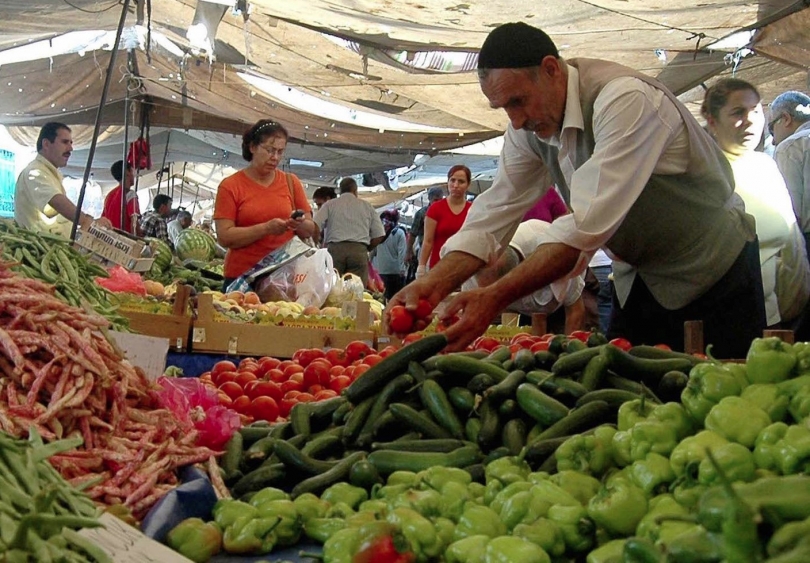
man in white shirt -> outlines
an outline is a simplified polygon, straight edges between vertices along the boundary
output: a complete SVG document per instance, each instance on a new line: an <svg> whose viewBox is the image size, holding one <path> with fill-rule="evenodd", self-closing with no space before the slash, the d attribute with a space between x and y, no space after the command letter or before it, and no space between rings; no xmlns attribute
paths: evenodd
<svg viewBox="0 0 810 563"><path fill-rule="evenodd" d="M706 340L721 357L744 357L750 342L765 326L764 303L753 219L745 214L742 200L735 194L732 173L722 152L676 97L655 80L615 63L590 59L563 60L548 35L536 28L519 23L503 25L490 32L479 54L479 82L492 107L505 109L510 121L493 186L476 199L462 229L445 245L439 266L395 296L391 303L415 308L420 297L436 304L489 262L510 239L525 212L555 183L573 212L554 220L535 251L510 273L488 287L461 293L447 306L446 317L462 312L460 320L447 330L448 350L460 350L485 330L493 317L517 298L567 276L581 273L597 249L606 247L614 261L614 304L610 335L624 336L637 343L664 343L682 349L684 320L703 320Z"/></svg>
<svg viewBox="0 0 810 563"><path fill-rule="evenodd" d="M325 232L324 244L332 257L334 266L341 275L351 273L360 277L365 287L368 287L368 273L369 251L382 242L385 237L385 231L381 220L373 206L367 202L358 198L356 181L349 177L340 182L340 196L325 203L314 216L314 221L321 232Z"/></svg>
<svg viewBox="0 0 810 563"><path fill-rule="evenodd" d="M810 259L810 96L798 91L789 91L781 94L770 103L771 119L768 126L775 146L774 157L789 191L798 223L804 235L809 259Z"/></svg>
<svg viewBox="0 0 810 563"><path fill-rule="evenodd" d="M178 238L182 232L184 230L190 227L192 223L192 216L188 211L182 210L177 215L175 219L167 223L167 233L172 246L176 246Z"/></svg>
<svg viewBox="0 0 810 563"><path fill-rule="evenodd" d="M73 144L70 127L62 123L48 122L41 128L37 141L37 156L19 175L15 186L14 219L20 226L30 230L47 232L69 238L77 208L68 198L62 184L63 178L58 169L66 166L72 152ZM81 212L78 224L85 229L95 222L100 226L107 228L113 227L107 218L94 219L91 215Z"/></svg>

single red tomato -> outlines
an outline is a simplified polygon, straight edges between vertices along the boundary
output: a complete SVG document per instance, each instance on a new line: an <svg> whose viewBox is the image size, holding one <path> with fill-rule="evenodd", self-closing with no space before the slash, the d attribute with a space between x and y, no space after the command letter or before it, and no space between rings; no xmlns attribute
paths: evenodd
<svg viewBox="0 0 810 563"><path fill-rule="evenodd" d="M343 375L350 377L353 381L354 379L354 373L356 369L356 366L349 366L344 369Z"/></svg>
<svg viewBox="0 0 810 563"><path fill-rule="evenodd" d="M211 370L212 376L222 372L229 371L234 372L237 370L237 366L231 361L227 360L223 360L215 363Z"/></svg>
<svg viewBox="0 0 810 563"><path fill-rule="evenodd" d="M231 399L228 395L221 391L218 391L218 396L219 402L222 406L231 407L233 403L233 399Z"/></svg>
<svg viewBox="0 0 810 563"><path fill-rule="evenodd" d="M239 374L238 372L234 371L224 371L212 375L212 381L218 386L219 386L226 382L231 382L235 381Z"/></svg>
<svg viewBox="0 0 810 563"><path fill-rule="evenodd" d="M352 377L356 379L358 377L367 371L370 367L369 365L362 363L357 366L356 366Z"/></svg>
<svg viewBox="0 0 810 563"><path fill-rule="evenodd" d="M298 402L296 397L288 398L285 396L278 405L279 407L279 415L282 417L288 417L290 411Z"/></svg>
<svg viewBox="0 0 810 563"><path fill-rule="evenodd" d="M257 375L263 376L272 369L277 368L281 361L279 359L271 357L264 357L259 360L259 370Z"/></svg>
<svg viewBox="0 0 810 563"><path fill-rule="evenodd" d="M310 387L317 384L323 384L330 380L329 369L321 363L312 363L305 368L303 372L303 381L305 387Z"/></svg>
<svg viewBox="0 0 810 563"><path fill-rule="evenodd" d="M315 401L320 401L336 397L339 394L335 391L330 389L323 389L314 394Z"/></svg>
<svg viewBox="0 0 810 563"><path fill-rule="evenodd" d="M293 365L300 365L298 363L288 359L289 360L285 360L281 361L277 367L277 369L284 371L288 366Z"/></svg>
<svg viewBox="0 0 810 563"><path fill-rule="evenodd" d="M296 373L302 373L305 368L298 364L291 364L285 367L283 371L285 376L289 378Z"/></svg>
<svg viewBox="0 0 810 563"><path fill-rule="evenodd" d="M373 353L374 351L368 344L362 341L356 340L348 344L345 349L345 354L348 358L350 362L363 359L368 355Z"/></svg>
<svg viewBox="0 0 810 563"><path fill-rule="evenodd" d="M328 388L336 392L336 393L340 393L347 387L351 384L352 380L349 376L339 375L332 378L328 384Z"/></svg>
<svg viewBox="0 0 810 563"><path fill-rule="evenodd" d="M257 366L258 362L255 358L251 357L246 357L242 359L241 359L238 365L239 370L240 369L253 366Z"/></svg>
<svg viewBox="0 0 810 563"><path fill-rule="evenodd" d="M279 406L273 398L265 396L254 398L251 402L248 409L248 413L256 420L264 420L270 422L275 421L279 415Z"/></svg>
<svg viewBox="0 0 810 563"><path fill-rule="evenodd" d="M288 379L284 374L282 370L275 368L269 370L265 376L266 379L278 383L282 383Z"/></svg>
<svg viewBox="0 0 810 563"><path fill-rule="evenodd" d="M219 386L219 390L223 392L232 399L234 400L236 399L244 394L243 388L238 384L233 381L229 381L224 383Z"/></svg>
<svg viewBox="0 0 810 563"><path fill-rule="evenodd" d="M325 357L313 360L310 364L310 365L314 364L318 364L322 365L327 369L331 369L333 366Z"/></svg>
<svg viewBox="0 0 810 563"><path fill-rule="evenodd" d="M343 366L333 366L329 369L330 377L335 377L343 375L344 372L346 368Z"/></svg>
<svg viewBox="0 0 810 563"><path fill-rule="evenodd" d="M241 414L249 415L248 408L251 403L251 399L246 395L241 395L234 400L231 406L236 411Z"/></svg>
<svg viewBox="0 0 810 563"><path fill-rule="evenodd" d="M419 319L427 319L432 313L434 308L432 304L426 299L419 299L417 305L416 309L414 312L414 316Z"/></svg>
<svg viewBox="0 0 810 563"><path fill-rule="evenodd" d="M589 338L591 333L585 330L575 330L568 335L569 338L575 339L579 340L583 342L587 342Z"/></svg>
<svg viewBox="0 0 810 563"><path fill-rule="evenodd" d="M315 384L311 386L305 391L315 396L318 392L319 392L325 389L324 385L319 384Z"/></svg>
<svg viewBox="0 0 810 563"><path fill-rule="evenodd" d="M351 363L346 355L344 350L337 348L331 348L327 351L325 356L326 360L330 362L332 366L340 365L341 366L347 366Z"/></svg>
<svg viewBox="0 0 810 563"><path fill-rule="evenodd" d="M660 343L653 346L656 348L657 348L668 351L671 351L672 349L669 345L662 343Z"/></svg>
<svg viewBox="0 0 810 563"><path fill-rule="evenodd" d="M424 335L421 333L410 333L403 338L402 342L403 346L419 340L423 338Z"/></svg>
<svg viewBox="0 0 810 563"><path fill-rule="evenodd" d="M212 372L210 371L206 371L201 374L199 378L201 380L212 380Z"/></svg>
<svg viewBox="0 0 810 563"><path fill-rule="evenodd" d="M378 354L370 354L363 359L362 364L365 364L370 367L375 365L383 360L382 356Z"/></svg>
<svg viewBox="0 0 810 563"><path fill-rule="evenodd" d="M402 334L411 332L414 324L414 317L403 305L395 305L389 309L388 314L390 329L397 334Z"/></svg>
<svg viewBox="0 0 810 563"><path fill-rule="evenodd" d="M250 382L257 380L257 376L253 373L248 371L243 371L238 374L235 380L236 384L237 383L244 389L246 385Z"/></svg>
<svg viewBox="0 0 810 563"><path fill-rule="evenodd" d="M250 389L246 389L248 396L252 399L261 396L268 396L279 402L283 396L281 386L273 382L267 381L257 381Z"/></svg>
<svg viewBox="0 0 810 563"><path fill-rule="evenodd" d="M632 343L628 340L624 338L619 337L613 339L609 341L609 343L625 351L629 350L633 347Z"/></svg>
<svg viewBox="0 0 810 563"><path fill-rule="evenodd" d="M282 382L280 386L282 393L286 393L290 391L303 391L304 385L302 381L288 380L283 382Z"/></svg>
<svg viewBox="0 0 810 563"><path fill-rule="evenodd" d="M533 336L529 333L525 332L520 332L514 335L513 335L509 342L509 344L514 344L527 337L531 338Z"/></svg>
<svg viewBox="0 0 810 563"><path fill-rule="evenodd" d="M530 347L530 352L535 353L541 351L547 351L549 348L549 342L546 340L542 340L535 343Z"/></svg>
<svg viewBox="0 0 810 563"><path fill-rule="evenodd" d="M392 354L398 350L398 347L393 345L388 345L380 351L379 350L378 355L384 358Z"/></svg>
<svg viewBox="0 0 810 563"><path fill-rule="evenodd" d="M296 401L300 403L303 403L312 402L315 400L313 395L309 393L305 392L303 392L297 396L296 397Z"/></svg>
<svg viewBox="0 0 810 563"><path fill-rule="evenodd" d="M293 360L298 362L301 366L306 367L313 361L325 357L325 352L319 348L304 348L296 351L293 356Z"/></svg>
<svg viewBox="0 0 810 563"><path fill-rule="evenodd" d="M293 381L298 382L304 384L304 377L303 372L297 372L289 376L289 381Z"/></svg>
<svg viewBox="0 0 810 563"><path fill-rule="evenodd" d="M295 398L299 396L302 392L303 391L297 390L291 390L283 393L282 399L285 399L290 400Z"/></svg>
<svg viewBox="0 0 810 563"><path fill-rule="evenodd" d="M481 336L474 341L472 345L474 350L492 351L502 344L496 339L492 337L485 336Z"/></svg>

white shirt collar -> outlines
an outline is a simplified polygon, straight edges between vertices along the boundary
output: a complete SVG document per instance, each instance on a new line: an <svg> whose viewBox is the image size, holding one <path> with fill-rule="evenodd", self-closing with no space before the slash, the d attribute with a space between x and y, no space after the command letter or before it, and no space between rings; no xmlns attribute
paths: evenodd
<svg viewBox="0 0 810 563"><path fill-rule="evenodd" d="M561 143L560 139L563 137L567 129L575 129L584 130L584 120L581 105L579 87L579 73L577 68L566 64L567 72L568 70L566 103L563 118L562 128L559 134L547 139L540 139L544 142L553 146L560 147Z"/></svg>

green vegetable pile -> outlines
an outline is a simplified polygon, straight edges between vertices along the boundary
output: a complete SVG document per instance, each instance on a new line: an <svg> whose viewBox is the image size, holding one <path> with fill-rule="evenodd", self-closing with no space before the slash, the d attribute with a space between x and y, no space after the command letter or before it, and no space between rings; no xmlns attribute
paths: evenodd
<svg viewBox="0 0 810 563"><path fill-rule="evenodd" d="M61 237L44 233L36 233L16 226L12 220L0 219L0 256L3 260L18 263L10 268L28 278L37 279L54 286L56 295L61 300L75 307L88 307L109 320L115 330L127 330L128 320L117 312L116 299L112 293L95 283L95 277L109 277L107 271L98 264L91 261L71 246L70 241Z"/></svg>
<svg viewBox="0 0 810 563"><path fill-rule="evenodd" d="M51 456L77 447L82 441L80 437L43 444L33 427L29 442L18 440L0 432L0 559L10 562L49 561L112 563L111 558L92 542L76 531L82 528L99 527L98 512L92 501L66 482L46 459Z"/></svg>
<svg viewBox="0 0 810 563"><path fill-rule="evenodd" d="M486 358L476 353L436 355L444 346L441 333L409 345L367 370L338 399L296 405L287 423L244 427L230 442L221 461L224 478L236 499L221 500L213 511L213 526L222 533L221 544L203 521L193 528L210 539L211 550L257 554L297 543L303 536L322 544L325 563L440 561L462 563L578 561L593 563L648 561L759 562L810 561L810 443L810 344L791 345L772 338L753 341L746 363L719 363L641 345L625 352L606 344L528 354L497 349ZM660 401L651 388L682 400Z"/></svg>

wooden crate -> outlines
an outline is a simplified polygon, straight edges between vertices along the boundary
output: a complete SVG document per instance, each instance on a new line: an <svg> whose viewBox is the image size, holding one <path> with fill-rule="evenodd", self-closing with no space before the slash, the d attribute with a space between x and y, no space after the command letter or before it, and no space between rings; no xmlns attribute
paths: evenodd
<svg viewBox="0 0 810 563"><path fill-rule="evenodd" d="M191 293L191 286L180 284L177 289L172 315L123 310L119 312L129 320L130 327L134 332L145 335L170 339L170 348L174 350L187 351L189 347L193 320L189 310L189 301Z"/></svg>
<svg viewBox="0 0 810 563"><path fill-rule="evenodd" d="M370 329L369 321L368 306L358 302L356 319L358 330L342 330L323 327L308 327L306 321L290 321L289 326L278 326L266 324L216 321L212 295L202 293L198 298L196 318L193 325L191 349L195 352L227 353L232 355L271 356L281 358L291 358L297 350L305 348L343 348L349 343L356 340L364 341L371 346L376 346L376 333ZM359 327L366 327L362 331Z"/></svg>

